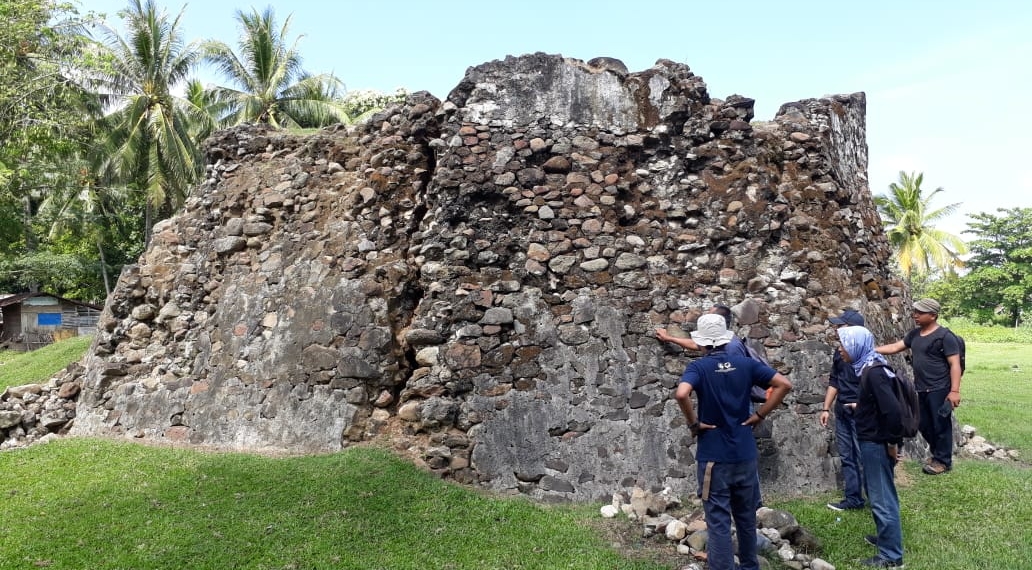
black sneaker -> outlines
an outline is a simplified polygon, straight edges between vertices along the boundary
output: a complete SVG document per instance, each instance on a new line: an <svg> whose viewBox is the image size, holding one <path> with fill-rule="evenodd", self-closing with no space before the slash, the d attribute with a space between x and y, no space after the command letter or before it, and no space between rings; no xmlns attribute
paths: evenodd
<svg viewBox="0 0 1032 570"><path fill-rule="evenodd" d="M874 535L865 535L864 538L865 542L873 546L877 546L877 537Z"/></svg>
<svg viewBox="0 0 1032 570"><path fill-rule="evenodd" d="M829 503L825 506L834 511L856 510L863 509L863 505L853 505L845 501L841 501L836 503Z"/></svg>
<svg viewBox="0 0 1032 570"><path fill-rule="evenodd" d="M861 566L873 568L881 568L904 569L904 564L902 560L892 561L876 556L860 561Z"/></svg>

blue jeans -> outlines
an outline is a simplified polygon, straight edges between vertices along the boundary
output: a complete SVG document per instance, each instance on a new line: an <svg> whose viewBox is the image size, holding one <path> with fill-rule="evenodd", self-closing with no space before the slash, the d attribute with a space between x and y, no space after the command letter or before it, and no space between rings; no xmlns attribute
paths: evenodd
<svg viewBox="0 0 1032 570"><path fill-rule="evenodd" d="M862 470L859 445L856 436L856 426L853 411L840 404L836 404L835 413L835 439L841 463L844 488L844 501L848 507L863 507L865 503L862 487Z"/></svg>
<svg viewBox="0 0 1032 570"><path fill-rule="evenodd" d="M945 416L940 414L950 390L948 386L943 388L927 392L919 392L919 408L920 412L919 431L928 444L932 458L948 468L952 467L953 445L953 412Z"/></svg>
<svg viewBox="0 0 1032 570"><path fill-rule="evenodd" d="M709 570L736 570L732 548L731 523L733 519L738 535L739 570L759 570L756 530L756 507L759 496L759 489L757 473L758 465L756 460L731 463L699 462L698 468L699 494L703 501L708 534L707 553ZM708 486L708 496L706 496L706 471L708 465L712 465Z"/></svg>
<svg viewBox="0 0 1032 570"><path fill-rule="evenodd" d="M898 495L894 484L893 473L895 462L888 454L885 444L860 440L859 444L866 488L876 528L878 554L880 558L893 561L903 560L902 534Z"/></svg>

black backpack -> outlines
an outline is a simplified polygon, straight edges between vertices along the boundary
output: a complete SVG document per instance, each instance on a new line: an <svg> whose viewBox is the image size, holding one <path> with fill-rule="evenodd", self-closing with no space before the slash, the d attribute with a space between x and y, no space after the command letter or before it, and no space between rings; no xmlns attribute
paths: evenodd
<svg viewBox="0 0 1032 570"><path fill-rule="evenodd" d="M944 327L940 327L945 330L946 334L952 335L957 341L959 348L959 354L961 372L962 376L966 369L966 345L964 339L959 335L958 335L948 328ZM939 349L942 354L944 359L946 359L943 343L940 340Z"/></svg>
<svg viewBox="0 0 1032 570"><path fill-rule="evenodd" d="M919 431L920 416L918 395L913 381L908 377L887 364L881 363L876 363L863 369L860 381L862 386L866 384L868 374L872 368L884 367L896 374L893 383L893 391L900 404L902 427L902 437L907 438L916 437Z"/></svg>

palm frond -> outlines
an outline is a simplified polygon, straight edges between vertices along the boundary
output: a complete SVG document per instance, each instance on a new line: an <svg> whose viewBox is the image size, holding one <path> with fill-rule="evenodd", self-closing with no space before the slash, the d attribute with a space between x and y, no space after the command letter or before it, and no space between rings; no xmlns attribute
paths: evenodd
<svg viewBox="0 0 1032 570"><path fill-rule="evenodd" d="M304 72L300 55L297 47L301 37L288 44L291 16L287 17L282 26L277 27L275 14L270 6L264 10L236 11L239 33L235 51L225 44L212 41L204 44L205 61L213 65L235 88L217 87L229 111L223 116L224 124L263 123L278 127L319 126L348 119L336 102L342 83L331 75L310 76Z"/></svg>

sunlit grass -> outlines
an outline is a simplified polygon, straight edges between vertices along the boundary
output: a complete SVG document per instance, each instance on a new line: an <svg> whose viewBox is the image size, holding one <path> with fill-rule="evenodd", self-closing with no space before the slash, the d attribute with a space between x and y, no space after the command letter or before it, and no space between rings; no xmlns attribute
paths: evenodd
<svg viewBox="0 0 1032 570"><path fill-rule="evenodd" d="M967 342L967 368L962 381L962 404L956 411L957 420L962 424L974 425L978 434L995 443L1019 449L1027 460L1032 461L1032 378L1032 344Z"/></svg>
<svg viewBox="0 0 1032 570"><path fill-rule="evenodd" d="M948 321L940 321L943 325L948 326L951 330L965 338L966 342L1032 344L1032 326L1025 325L1018 327L1006 327L994 325L985 326L976 324L966 319L952 319Z"/></svg>
<svg viewBox="0 0 1032 570"><path fill-rule="evenodd" d="M526 500L493 498L446 482L380 449L355 448L331 455L283 458L162 448L77 437L0 454L0 563L0 568L181 569L257 568L512 569L658 569L662 566L623 559L584 524L582 509L536 505Z"/></svg>
<svg viewBox="0 0 1032 570"><path fill-rule="evenodd" d="M93 341L93 336L80 336L63 340L33 351L23 352L8 350L0 351L0 392L7 387L44 382L72 362L79 360Z"/></svg>

